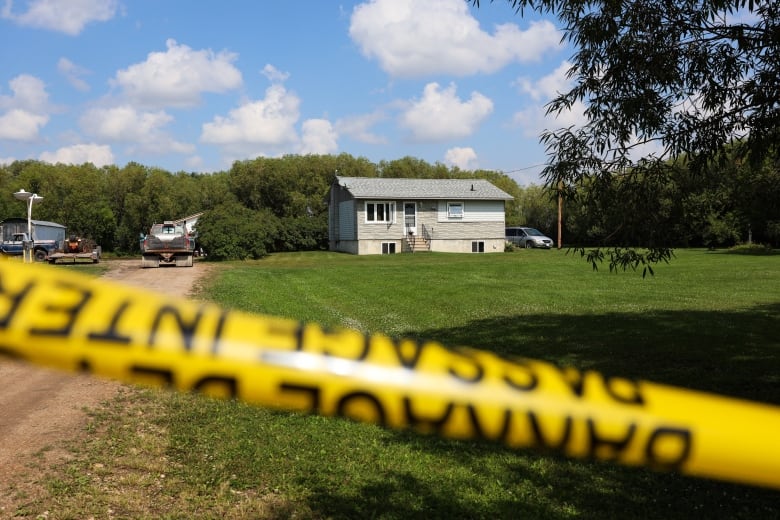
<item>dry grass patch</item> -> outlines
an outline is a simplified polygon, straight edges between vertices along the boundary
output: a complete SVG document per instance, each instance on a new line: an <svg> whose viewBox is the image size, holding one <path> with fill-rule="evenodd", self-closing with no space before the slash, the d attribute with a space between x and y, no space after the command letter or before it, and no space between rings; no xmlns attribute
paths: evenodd
<svg viewBox="0 0 780 520"><path fill-rule="evenodd" d="M289 509L285 499L274 492L232 489L230 481L221 482L213 488L195 487L183 481L181 468L168 457L169 435L165 416L169 406L167 401L178 397L161 391L127 388L115 399L92 411L85 438L69 446L73 454L72 460L50 470L46 478L49 495L37 498L25 507L22 517L54 519L121 518L145 519L186 518L268 518L284 516L284 511Z"/></svg>

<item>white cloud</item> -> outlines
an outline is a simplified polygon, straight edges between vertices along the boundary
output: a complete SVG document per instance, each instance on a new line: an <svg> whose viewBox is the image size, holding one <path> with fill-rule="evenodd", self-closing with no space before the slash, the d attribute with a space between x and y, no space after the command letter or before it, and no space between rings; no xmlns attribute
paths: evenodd
<svg viewBox="0 0 780 520"><path fill-rule="evenodd" d="M551 101L561 93L568 92L572 86L572 81L567 77L567 73L571 66L571 62L565 61L551 73L534 81L527 78L520 78L514 82L521 92L530 96L535 103L513 114L513 123L521 127L526 137L538 137L544 131L571 127L578 128L582 127L588 122L585 114L586 106L582 101L576 101L570 108L559 113L547 115L544 106ZM636 159L653 154L661 155L664 150L661 144L653 141L639 145L635 144L630 155ZM630 140L636 144L639 140L633 135Z"/></svg>
<svg viewBox="0 0 780 520"><path fill-rule="evenodd" d="M230 111L228 117L216 116L211 123L206 123L202 126L201 141L206 143L230 146L246 147L252 149L267 147L275 148L297 143L298 139L294 126L299 117L299 98L285 89L282 85L273 85L268 88L264 99L245 103L239 107Z"/></svg>
<svg viewBox="0 0 780 520"><path fill-rule="evenodd" d="M537 137L545 130L580 126L586 123L585 106L582 102L575 102L570 109L557 114L547 115L545 105L551 101L561 93L567 92L571 87L571 80L567 78L567 73L571 66L571 62L565 61L551 73L541 78L534 80L522 77L515 81L521 93L529 95L534 103L526 108L514 114L513 122L523 128L525 137Z"/></svg>
<svg viewBox="0 0 780 520"><path fill-rule="evenodd" d="M185 161L186 166L191 170L196 171L201 171L204 165L204 162L202 157L198 155L193 155L195 156L188 157Z"/></svg>
<svg viewBox="0 0 780 520"><path fill-rule="evenodd" d="M546 115L544 107L538 106L532 106L517 112L513 115L513 123L519 126L523 129L523 134L527 137L538 137L543 131L571 127L579 127L585 124L587 121L585 114L586 106L581 102L575 102L570 109L557 114Z"/></svg>
<svg viewBox="0 0 780 520"><path fill-rule="evenodd" d="M192 144L175 140L172 136L166 133L161 133L154 139L150 139L136 143L128 147L128 152L133 155L144 153L155 154L159 155L171 153L180 154L189 154L196 151L196 146Z"/></svg>
<svg viewBox="0 0 780 520"><path fill-rule="evenodd" d="M530 95L533 100L547 103L560 94L569 91L572 86L572 81L566 76L572 65L569 61L563 61L553 72L537 80L533 80L523 77L519 78L516 83L522 92Z"/></svg>
<svg viewBox="0 0 780 520"><path fill-rule="evenodd" d="M332 153L338 150L338 134L330 122L324 119L309 119L302 124L302 131L301 148L300 153L305 154L327 154Z"/></svg>
<svg viewBox="0 0 780 520"><path fill-rule="evenodd" d="M302 123L300 136L296 128L300 115L299 109L300 100L294 93L288 92L282 84L275 83L266 89L264 99L249 101L230 111L227 116L217 116L210 122L202 125L201 142L220 146L224 158L241 159L248 157L281 155L285 153L326 154L337 151L339 133L331 122L325 119L308 119Z"/></svg>
<svg viewBox="0 0 780 520"><path fill-rule="evenodd" d="M97 167L114 164L115 160L111 148L107 145L92 144L79 144L61 148L54 152L45 152L40 155L39 160L54 164L58 163L71 164L81 164L90 162Z"/></svg>
<svg viewBox="0 0 780 520"><path fill-rule="evenodd" d="M89 84L80 77L89 73L89 71L75 64L66 58L62 57L58 60L57 67L58 71L65 76L68 81L73 87L82 92L86 92L90 89Z"/></svg>
<svg viewBox="0 0 780 520"><path fill-rule="evenodd" d="M0 116L0 139L24 141L31 141L36 139L41 128L48 123L48 116L35 114L24 110L17 109L13 109Z"/></svg>
<svg viewBox="0 0 780 520"><path fill-rule="evenodd" d="M471 170L476 169L478 165L476 152L470 147L456 147L448 150L445 154L445 163L456 166L464 170Z"/></svg>
<svg viewBox="0 0 780 520"><path fill-rule="evenodd" d="M456 88L454 83L442 91L437 83L430 83L425 86L422 99L412 102L411 106L401 115L401 125L409 130L414 140L421 141L436 141L471 136L478 126L493 110L493 104L491 100L478 92L473 92L469 101L463 101L456 95Z"/></svg>
<svg viewBox="0 0 780 520"><path fill-rule="evenodd" d="M270 64L266 64L261 72L267 79L273 83L280 83L285 81L290 77L289 73L283 72L280 71Z"/></svg>
<svg viewBox="0 0 780 520"><path fill-rule="evenodd" d="M9 81L9 86L14 95L10 96L0 96L0 109L5 108L16 108L38 113L45 112L48 108L48 95L43 81L33 76L25 74L22 74Z"/></svg>
<svg viewBox="0 0 780 520"><path fill-rule="evenodd" d="M27 141L32 141L38 138L40 129L48 123L49 117L46 112L49 108L48 96L43 81L33 76L22 74L9 81L9 85L13 95L9 96L0 96L0 109L5 109L6 113L0 113L0 139L4 140Z"/></svg>
<svg viewBox="0 0 780 520"><path fill-rule="evenodd" d="M384 137L376 134L370 130L374 125L386 118L385 114L381 111L377 111L372 113L348 117L337 120L335 125L338 132L349 136L357 141L369 144L385 144L388 140Z"/></svg>
<svg viewBox="0 0 780 520"><path fill-rule="evenodd" d="M185 45L180 45L173 39L166 40L167 52L149 52L146 61L132 65L126 69L118 71L112 84L122 88L132 101L146 107L189 107L199 104L203 92L220 93L242 86L242 73L232 64L237 58L237 54L225 52L215 53L209 49L196 51Z"/></svg>
<svg viewBox="0 0 780 520"><path fill-rule="evenodd" d="M12 157L8 157L6 158L0 157L0 165L9 165L16 161L16 159Z"/></svg>
<svg viewBox="0 0 780 520"><path fill-rule="evenodd" d="M6 0L0 14L3 18L11 20L20 25L60 32L73 36L78 35L89 22L104 22L113 18L117 11L119 4L118 0L29 0L26 4L27 10L17 14L12 12L13 0Z"/></svg>
<svg viewBox="0 0 780 520"><path fill-rule="evenodd" d="M513 24L497 25L493 34L482 31L478 21L469 13L468 2L461 0L371 0L355 7L351 17L350 36L367 58L377 60L381 68L394 77L417 77L438 74L449 74L461 76L483 73L492 73L513 62L531 62L541 60L546 53L560 48L561 33L548 21L532 22L526 31Z"/></svg>
<svg viewBox="0 0 780 520"><path fill-rule="evenodd" d="M109 108L94 108L87 111L80 120L80 124L85 133L101 140L129 143L133 146L133 150L154 153L191 153L195 150L193 145L176 141L163 131L163 127L173 121L173 117L163 111L151 112L139 112L134 107L127 105Z"/></svg>
<svg viewBox="0 0 780 520"><path fill-rule="evenodd" d="M160 128L174 119L164 111L150 112L138 112L134 107L126 105L110 108L95 108L87 111L80 120L80 124L86 133L102 139L128 142L141 141L151 134L158 132Z"/></svg>

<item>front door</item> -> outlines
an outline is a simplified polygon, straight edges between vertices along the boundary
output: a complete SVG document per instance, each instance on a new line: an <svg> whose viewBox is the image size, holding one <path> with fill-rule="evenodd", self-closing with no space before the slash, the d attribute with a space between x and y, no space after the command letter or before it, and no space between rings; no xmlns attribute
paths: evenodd
<svg viewBox="0 0 780 520"><path fill-rule="evenodd" d="M416 214L416 210L417 204L414 202L404 202L404 221L405 233L408 235L417 235Z"/></svg>

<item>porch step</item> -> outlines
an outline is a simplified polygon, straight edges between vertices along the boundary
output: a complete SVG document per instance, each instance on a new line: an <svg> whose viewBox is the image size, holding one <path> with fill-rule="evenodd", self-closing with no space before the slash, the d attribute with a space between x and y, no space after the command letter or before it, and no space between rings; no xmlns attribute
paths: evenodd
<svg viewBox="0 0 780 520"><path fill-rule="evenodd" d="M421 236L412 236L414 237L404 239L404 251L413 253L418 252L430 252L430 245L428 241Z"/></svg>

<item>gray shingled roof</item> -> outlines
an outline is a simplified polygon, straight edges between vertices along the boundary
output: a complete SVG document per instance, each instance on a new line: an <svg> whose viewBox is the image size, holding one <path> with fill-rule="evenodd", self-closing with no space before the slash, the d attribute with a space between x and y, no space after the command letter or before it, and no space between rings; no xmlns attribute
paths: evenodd
<svg viewBox="0 0 780 520"><path fill-rule="evenodd" d="M425 179L389 178L337 177L337 182L351 193L354 198L359 199L467 199L492 200L511 200L513 197L484 179Z"/></svg>

